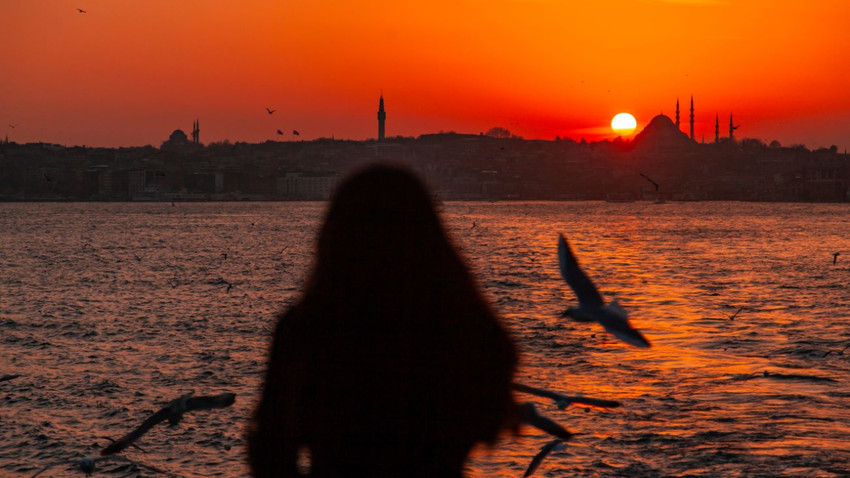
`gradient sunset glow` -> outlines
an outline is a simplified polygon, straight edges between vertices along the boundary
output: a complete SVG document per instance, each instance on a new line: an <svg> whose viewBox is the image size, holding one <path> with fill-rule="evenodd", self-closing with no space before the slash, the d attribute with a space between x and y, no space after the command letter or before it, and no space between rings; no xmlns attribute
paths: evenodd
<svg viewBox="0 0 850 478"><path fill-rule="evenodd" d="M176 127L188 131L195 117L200 120L202 143L224 140L257 142L277 138L274 131L301 131L300 139L323 137L362 139L377 137L375 115L382 90L387 106L387 136L412 136L440 131L477 133L498 125L526 138L552 139L557 136L595 140L615 137L609 122L617 112L628 111L637 118L638 130L660 111L673 116L677 97L684 106L693 94L696 114L695 137L713 138L715 114L725 123L731 112L741 126L736 135L810 146L850 146L850 66L850 37L845 26L850 17L850 1L818 0L803 2L696 0L620 0L563 2L558 0L433 0L426 2L295 0L256 0L237 2L203 0L124 2L109 0L10 0L1 5L3 58L0 64L0 125L12 141L106 146L160 144Z"/></svg>

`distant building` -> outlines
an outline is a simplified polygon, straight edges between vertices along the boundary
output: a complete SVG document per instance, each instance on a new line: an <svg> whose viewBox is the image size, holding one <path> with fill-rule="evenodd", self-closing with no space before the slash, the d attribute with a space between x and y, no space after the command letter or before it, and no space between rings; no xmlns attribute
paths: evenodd
<svg viewBox="0 0 850 478"><path fill-rule="evenodd" d="M694 127L695 123L694 116L694 110L693 95L691 96L690 105L690 140L695 141Z"/></svg>
<svg viewBox="0 0 850 478"><path fill-rule="evenodd" d="M192 139L190 142L188 137L184 131L180 129L175 130L169 137L169 139L163 142L161 146L161 151L176 151L181 152L195 149L200 146L199 136L200 132L199 126L199 122L197 119L193 122L192 135Z"/></svg>
<svg viewBox="0 0 850 478"><path fill-rule="evenodd" d="M685 133L681 132L670 118L664 114L659 114L652 119L634 138L633 143L637 150L672 150L684 148L692 145L692 142Z"/></svg>
<svg viewBox="0 0 850 478"><path fill-rule="evenodd" d="M324 173L288 172L282 177L278 177L276 181L276 191L278 195L288 199L315 200L324 200L330 198L339 180L339 174L335 173Z"/></svg>
<svg viewBox="0 0 850 478"><path fill-rule="evenodd" d="M381 94L379 102L379 109L377 114L378 124L378 141L384 141L385 137L385 127L386 113L384 109L384 102L382 94Z"/></svg>

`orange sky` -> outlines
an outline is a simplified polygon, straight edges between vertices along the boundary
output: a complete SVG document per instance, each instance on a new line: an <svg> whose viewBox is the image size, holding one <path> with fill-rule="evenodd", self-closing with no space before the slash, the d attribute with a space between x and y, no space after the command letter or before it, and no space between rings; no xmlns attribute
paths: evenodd
<svg viewBox="0 0 850 478"><path fill-rule="evenodd" d="M736 135L811 146L850 145L850 0L436 0L409 2L394 0L144 0L3 0L0 4L2 57L0 64L0 124L11 140L107 146L152 144L158 146L176 127L190 132L193 119L200 118L202 142L281 139L274 131L298 129L304 139L323 137L362 139L375 137L377 100L382 89L386 100L388 135L418 135L442 130L475 133L500 125L526 138L553 139L556 135L592 139L611 137L607 126L616 112L631 112L642 126L661 110L672 117L677 96L682 104L683 130L687 130L687 103L692 93L696 102L696 136L713 140L715 113L721 116L721 133L727 133L729 112L742 124ZM273 116L264 113L267 106L278 110Z"/></svg>

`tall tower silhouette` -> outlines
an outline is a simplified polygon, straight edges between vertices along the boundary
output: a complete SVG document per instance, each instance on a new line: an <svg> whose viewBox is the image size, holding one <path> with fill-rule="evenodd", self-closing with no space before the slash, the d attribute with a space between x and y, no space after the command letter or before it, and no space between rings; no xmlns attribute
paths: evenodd
<svg viewBox="0 0 850 478"><path fill-rule="evenodd" d="M694 131L694 114L693 97L691 94L690 107L690 138L692 141L695 140Z"/></svg>
<svg viewBox="0 0 850 478"><path fill-rule="evenodd" d="M378 124L378 141L383 141L385 138L385 127L386 113L384 109L384 100L382 94L381 94L379 102L379 109L377 114Z"/></svg>
<svg viewBox="0 0 850 478"><path fill-rule="evenodd" d="M680 130L680 120L679 101L677 97L676 104L675 123L677 130Z"/></svg>
<svg viewBox="0 0 850 478"><path fill-rule="evenodd" d="M199 125L199 120L197 119L193 122L192 137L192 142L195 144L200 144L199 141L199 132L200 134Z"/></svg>
<svg viewBox="0 0 850 478"><path fill-rule="evenodd" d="M738 128L733 124L733 116L730 112L729 131L729 136L730 140L734 141L734 130Z"/></svg>
<svg viewBox="0 0 850 478"><path fill-rule="evenodd" d="M719 143L719 115L716 115L715 128L715 143Z"/></svg>

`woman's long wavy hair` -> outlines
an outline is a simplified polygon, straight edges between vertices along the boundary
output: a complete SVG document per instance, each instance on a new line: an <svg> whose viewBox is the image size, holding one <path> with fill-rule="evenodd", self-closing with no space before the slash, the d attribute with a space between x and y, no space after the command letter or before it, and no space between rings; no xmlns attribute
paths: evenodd
<svg viewBox="0 0 850 478"><path fill-rule="evenodd" d="M501 429L515 425L515 403L509 388L517 362L515 345L478 290L468 270L446 236L426 188L411 172L391 166L373 166L351 176L339 186L320 231L316 261L301 300L278 319L262 396L255 412L249 436L249 458L254 477L296 476L298 455L309 451L311 476L462 476L462 464L475 442L493 443Z"/></svg>

